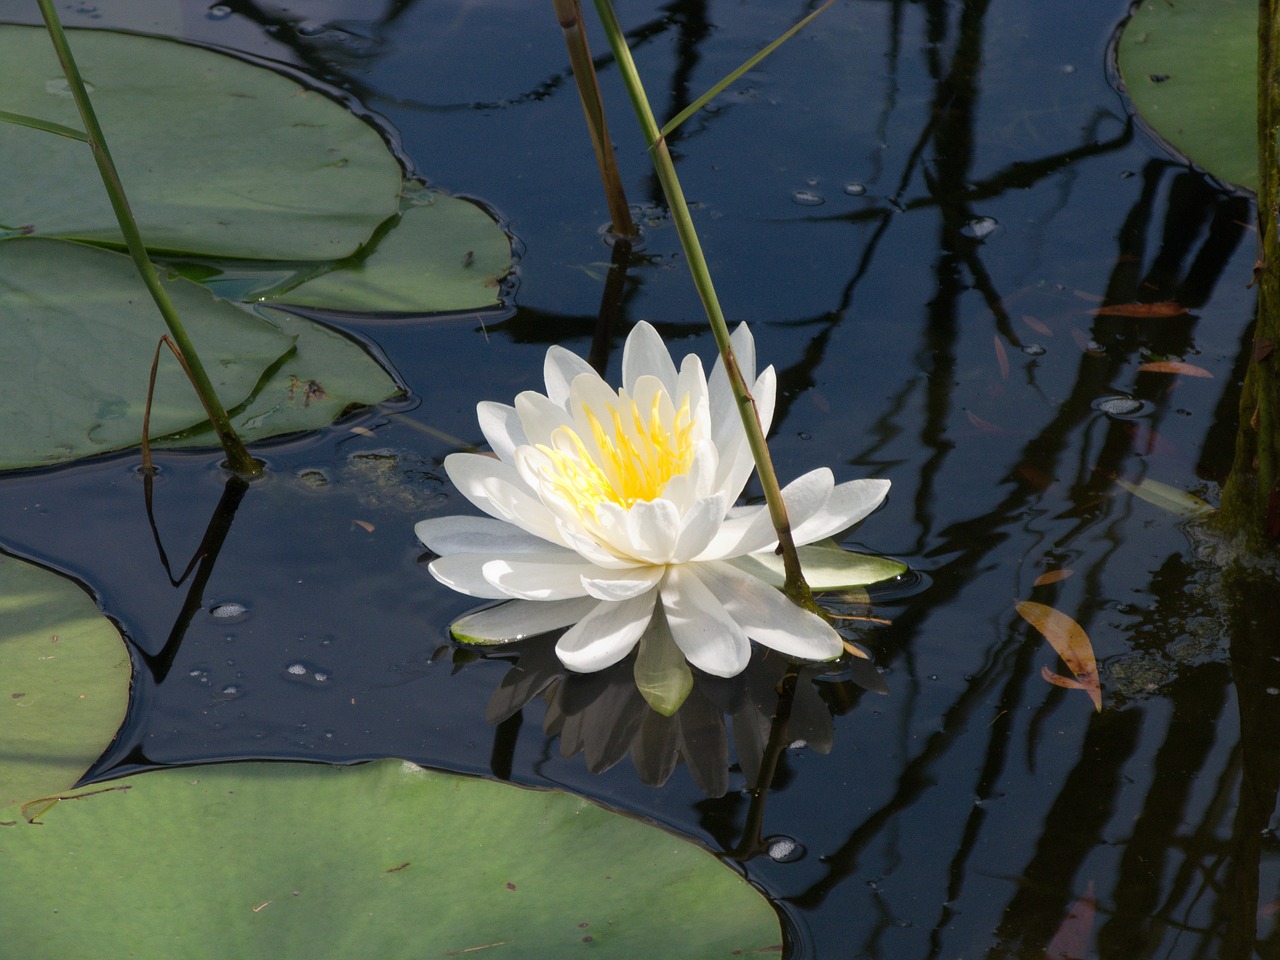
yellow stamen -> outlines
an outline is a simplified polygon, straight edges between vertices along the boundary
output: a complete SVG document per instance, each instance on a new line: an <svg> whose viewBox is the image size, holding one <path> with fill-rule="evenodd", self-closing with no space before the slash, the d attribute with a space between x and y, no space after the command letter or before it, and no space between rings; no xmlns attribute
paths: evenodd
<svg viewBox="0 0 1280 960"><path fill-rule="evenodd" d="M664 424L661 409L666 392L656 394L650 407L646 424L636 402L623 392L617 405L609 404L605 418L585 406L583 411L597 455L591 452L575 430L561 426L553 434L554 447L540 444L537 448L551 460L551 469L543 472L543 481L580 515L595 517L597 505L608 501L627 509L637 502L658 499L670 478L686 473L693 461L693 425L687 394L669 427Z"/></svg>

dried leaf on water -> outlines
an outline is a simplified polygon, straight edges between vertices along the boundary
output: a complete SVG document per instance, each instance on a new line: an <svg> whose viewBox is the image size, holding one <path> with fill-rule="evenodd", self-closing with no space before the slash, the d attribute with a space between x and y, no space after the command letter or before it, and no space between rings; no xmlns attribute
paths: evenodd
<svg viewBox="0 0 1280 960"><path fill-rule="evenodd" d="M1162 301L1164 302L1145 303L1109 304L1090 311L1091 314L1134 318L1169 318L1184 315L1189 311L1185 306L1173 301Z"/></svg>
<svg viewBox="0 0 1280 960"><path fill-rule="evenodd" d="M1041 672L1049 682L1060 686L1083 689L1088 692L1097 712L1102 710L1101 691L1095 656L1089 639L1085 631L1074 619L1052 607L1031 601L1021 601L1016 606L1017 612L1048 640L1063 661L1075 676L1076 684L1067 678L1059 677L1046 669Z"/></svg>
<svg viewBox="0 0 1280 960"><path fill-rule="evenodd" d="M1036 577L1032 585L1037 587L1048 585L1064 580L1073 575L1074 571L1069 569L1057 569L1048 571Z"/></svg>
<svg viewBox="0 0 1280 960"><path fill-rule="evenodd" d="M1153 361L1141 364L1138 368L1139 372L1174 374L1193 377L1213 379L1213 374L1204 368L1182 361Z"/></svg>

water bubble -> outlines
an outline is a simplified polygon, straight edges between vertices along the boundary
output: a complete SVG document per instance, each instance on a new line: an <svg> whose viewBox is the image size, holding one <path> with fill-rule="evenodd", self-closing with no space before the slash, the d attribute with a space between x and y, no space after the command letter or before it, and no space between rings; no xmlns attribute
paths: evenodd
<svg viewBox="0 0 1280 960"><path fill-rule="evenodd" d="M792 199L794 203L804 206L818 206L825 203L825 198L820 194L814 191L808 190L797 190L792 193Z"/></svg>
<svg viewBox="0 0 1280 960"><path fill-rule="evenodd" d="M228 684L221 689L220 694L226 697L233 697L238 695L242 692L242 688L238 685L234 684Z"/></svg>
<svg viewBox="0 0 1280 960"><path fill-rule="evenodd" d="M1145 415L1151 411L1151 403L1124 395L1113 395L1095 399L1091 404L1092 408L1111 417L1119 419L1134 419Z"/></svg>
<svg viewBox="0 0 1280 960"><path fill-rule="evenodd" d="M219 4L210 7L206 13L206 18L210 20L223 20L229 18L232 14L231 8L225 5Z"/></svg>
<svg viewBox="0 0 1280 960"><path fill-rule="evenodd" d="M209 614L216 619L230 619L239 617L243 615L247 612L247 607L241 603L235 602L227 602L218 604L210 608Z"/></svg>
<svg viewBox="0 0 1280 960"><path fill-rule="evenodd" d="M792 838L784 836L776 836L765 839L767 853L770 858L781 863L793 862L802 858L806 852L804 846Z"/></svg>
<svg viewBox="0 0 1280 960"><path fill-rule="evenodd" d="M1036 357L1044 355L1047 351L1045 347L1039 344L1027 344L1021 347L1021 351L1026 355Z"/></svg>
<svg viewBox="0 0 1280 960"><path fill-rule="evenodd" d="M866 194L867 190L866 186L858 182L851 181L845 184L843 189L845 194L852 196L862 196Z"/></svg>
<svg viewBox="0 0 1280 960"><path fill-rule="evenodd" d="M795 750L802 749L807 746L807 741L803 739L798 739L789 744L789 748Z"/></svg>
<svg viewBox="0 0 1280 960"><path fill-rule="evenodd" d="M1076 67L1071 64L1064 64L1060 69L1062 74L1070 75L1076 73Z"/></svg>
<svg viewBox="0 0 1280 960"><path fill-rule="evenodd" d="M327 669L318 667L300 660L289 663L285 668L284 677L288 680L310 684L322 684L328 682L331 677L331 672Z"/></svg>
<svg viewBox="0 0 1280 960"><path fill-rule="evenodd" d="M961 229L961 233L975 239L982 240L997 230L999 223L995 218L983 216L971 219Z"/></svg>

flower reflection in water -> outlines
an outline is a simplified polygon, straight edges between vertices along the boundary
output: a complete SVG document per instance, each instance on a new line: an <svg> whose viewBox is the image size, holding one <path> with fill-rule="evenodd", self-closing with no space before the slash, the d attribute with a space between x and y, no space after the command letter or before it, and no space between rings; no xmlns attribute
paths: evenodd
<svg viewBox="0 0 1280 960"><path fill-rule="evenodd" d="M664 785L682 762L700 789L710 797L722 796L730 790L731 752L742 778L739 787L764 795L782 749L799 743L823 755L831 749L835 730L828 700L848 701L861 689L887 693L883 678L867 660L853 660L840 664L794 664L772 652L756 650L741 676L729 680L698 673L686 701L670 717L651 710L633 680L634 657L589 675L569 672L558 660L550 643L519 643L519 657L493 693L486 712L487 721L499 725L540 697L545 704L543 732L560 738L560 754L567 759L581 753L591 773L603 773L629 755L641 781L655 787Z"/></svg>

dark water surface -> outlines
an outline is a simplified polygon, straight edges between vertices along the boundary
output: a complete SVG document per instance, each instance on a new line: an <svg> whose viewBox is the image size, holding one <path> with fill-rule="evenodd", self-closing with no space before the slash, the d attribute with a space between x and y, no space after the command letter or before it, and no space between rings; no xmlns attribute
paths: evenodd
<svg viewBox="0 0 1280 960"><path fill-rule="evenodd" d="M227 482L212 454L166 454L154 492L155 526L176 576L203 541L213 557L175 587L160 562L134 454L0 480L0 545L79 577L137 646L138 678L126 731L96 772L244 757L349 761L389 755L461 771L566 787L663 822L728 854L778 902L791 927L793 956L810 958L1279 957L1280 881L1268 752L1275 747L1274 658L1246 656L1211 573L1213 551L1111 478L1158 480L1214 501L1229 460L1252 298L1252 207L1170 155L1131 118L1106 61L1124 1L1046 4L1022 0L843 1L678 132L672 146L728 314L752 324L761 357L781 374L772 448L784 479L829 464L839 480L878 475L894 483L887 504L852 534L850 545L904 559L919 574L872 611L894 622L861 631L889 694L864 693L846 674L804 675L783 696L791 727L774 724L780 666L764 660L744 685L705 684L671 725L645 718L616 676L557 683L543 647L477 663L449 648L446 624L472 605L431 580L411 525L424 516L470 510L443 478L442 457L479 441L474 404L538 386L545 346L618 348L632 322L653 321L680 353L714 351L613 64L602 57L601 74L626 184L646 226L646 244L614 273L616 323L595 340L612 252L598 232L607 218L559 30L547 2L120 3L66 5L66 23L165 32L278 60L342 87L395 131L408 164L439 187L489 203L517 238L520 258L509 310L463 317L339 323L381 349L413 395L332 430L262 448L272 473L246 490ZM670 115L812 8L803 2L620 3L657 113ZM1024 598L1056 606L1084 626L1100 659L1104 709L1041 678L1062 664L1013 609ZM1094 314L1105 303L1179 301L1190 310L1179 318L1135 319ZM1138 372L1148 359L1187 360L1213 379ZM777 762L770 790L752 801L757 772ZM1032 582L1051 568L1074 574L1047 587ZM634 744L635 758L591 774Z"/></svg>

